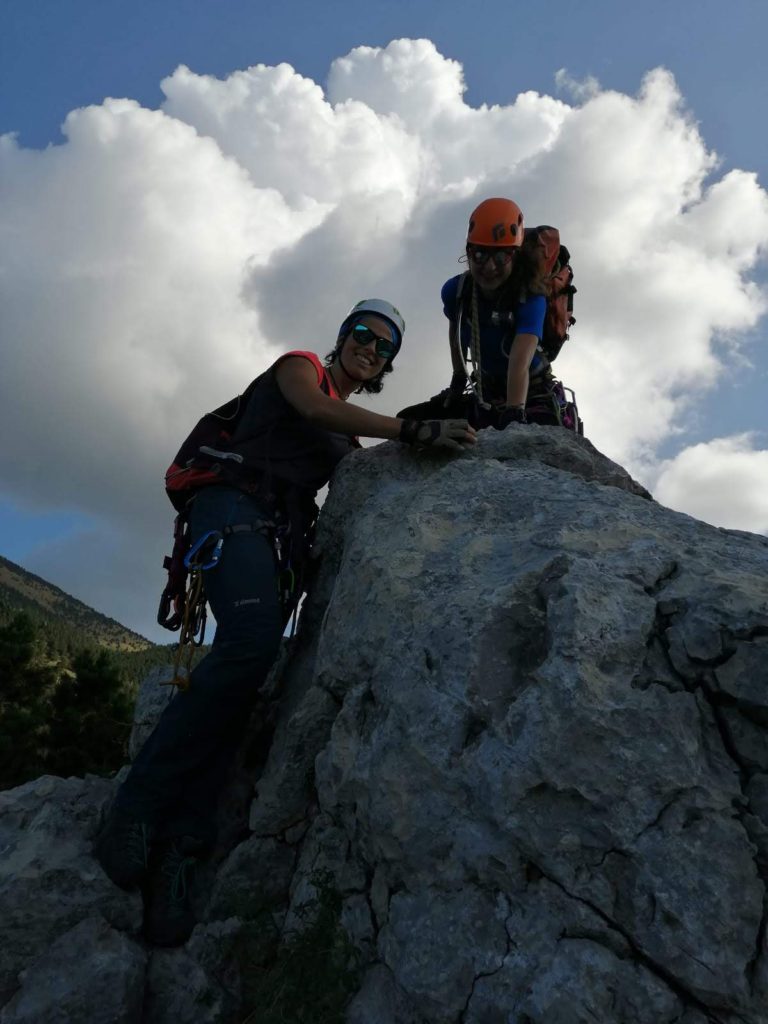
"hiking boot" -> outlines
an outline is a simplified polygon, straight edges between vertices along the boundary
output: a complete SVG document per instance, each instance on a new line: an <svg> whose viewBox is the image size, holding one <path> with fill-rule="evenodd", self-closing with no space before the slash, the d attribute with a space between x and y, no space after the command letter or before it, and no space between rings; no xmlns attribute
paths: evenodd
<svg viewBox="0 0 768 1024"><path fill-rule="evenodd" d="M94 844L93 851L94 855L111 881L123 890L130 890L141 884L146 876L148 868L148 854L151 835L147 824L113 808L110 813L104 828Z"/></svg>
<svg viewBox="0 0 768 1024"><path fill-rule="evenodd" d="M197 921L190 901L199 854L204 844L196 838L185 836L165 842L153 854L149 879L147 908L145 918L145 930L147 941L156 946L177 946L186 942Z"/></svg>

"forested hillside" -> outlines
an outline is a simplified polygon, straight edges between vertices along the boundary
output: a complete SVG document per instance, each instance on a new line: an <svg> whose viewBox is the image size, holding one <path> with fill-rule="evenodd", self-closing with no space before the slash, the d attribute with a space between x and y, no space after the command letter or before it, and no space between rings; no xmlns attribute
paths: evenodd
<svg viewBox="0 0 768 1024"><path fill-rule="evenodd" d="M62 590L10 561L0 556L0 606L5 605L5 618L9 609L29 611L34 619L47 621L47 634L55 646L73 644L78 647L87 641L92 646L117 651L145 651L154 646L150 641L91 608Z"/></svg>
<svg viewBox="0 0 768 1024"><path fill-rule="evenodd" d="M173 646L158 646L94 610L52 585L0 556L0 790L46 773L60 775L107 774L124 764L137 684L155 664L171 661Z"/></svg>

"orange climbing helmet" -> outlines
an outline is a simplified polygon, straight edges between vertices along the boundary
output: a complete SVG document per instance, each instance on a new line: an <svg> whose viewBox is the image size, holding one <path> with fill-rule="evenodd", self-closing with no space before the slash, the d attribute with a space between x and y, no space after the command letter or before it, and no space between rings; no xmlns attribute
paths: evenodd
<svg viewBox="0 0 768 1024"><path fill-rule="evenodd" d="M522 245L524 234L524 220L522 211L514 201L503 198L492 198L483 201L470 215L467 239L467 245L510 248Z"/></svg>

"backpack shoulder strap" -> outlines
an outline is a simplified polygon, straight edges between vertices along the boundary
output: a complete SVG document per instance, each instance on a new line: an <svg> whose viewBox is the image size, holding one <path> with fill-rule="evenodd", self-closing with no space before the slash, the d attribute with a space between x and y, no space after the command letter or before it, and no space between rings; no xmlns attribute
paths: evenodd
<svg viewBox="0 0 768 1024"><path fill-rule="evenodd" d="M467 270L459 278L457 284L455 312L454 318L450 321L451 327L449 334L449 340L451 349L456 351L462 357L460 340L461 334L461 323L463 312L463 300L465 297L465 287L467 280L470 276Z"/></svg>
<svg viewBox="0 0 768 1024"><path fill-rule="evenodd" d="M459 277L456 295L456 309L457 315L456 319L458 320L460 316L463 296L467 280L469 277L469 271L464 271Z"/></svg>

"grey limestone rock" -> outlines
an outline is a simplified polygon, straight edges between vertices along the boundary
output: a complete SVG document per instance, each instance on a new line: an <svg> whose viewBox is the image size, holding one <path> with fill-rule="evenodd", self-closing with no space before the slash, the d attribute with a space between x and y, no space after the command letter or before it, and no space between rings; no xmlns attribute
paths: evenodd
<svg viewBox="0 0 768 1024"><path fill-rule="evenodd" d="M768 1024L767 878L768 874L768 539L715 528L662 508L620 468L582 439L555 428L513 426L502 433L484 430L473 452L416 454L392 442L357 452L340 463L320 520L315 551L316 570L295 641L270 686L278 707L272 744L246 782L254 791L248 836L232 828L237 845L216 855L204 917L183 949L151 951L143 973L139 898L112 888L90 856L89 844L115 786L106 780L41 780L0 796L3 862L0 872L6 938L1 941L5 1021L16 1021L35 977L49 977L58 943L76 932L86 962L107 946L118 983L135 976L143 1024L236 1024L252 1009L261 973L327 886L337 892L341 923L363 961L358 991L347 1008L351 1024ZM148 728L154 705L147 697L138 729Z"/></svg>
<svg viewBox="0 0 768 1024"><path fill-rule="evenodd" d="M206 918L213 921L234 917L245 919L257 918L263 911L273 909L286 903L296 860L296 850L277 839L252 836L237 846L225 863L220 866L206 910Z"/></svg>
<svg viewBox="0 0 768 1024"><path fill-rule="evenodd" d="M147 954L139 944L112 928L103 918L97 916L85 919L57 939L46 952L20 973L21 989L0 1013L0 1024L134 1024L140 1024Z"/></svg>
<svg viewBox="0 0 768 1024"><path fill-rule="evenodd" d="M628 1024L657 1024L675 1021L683 1008L681 1001L669 986L634 956L631 946L621 933L605 927L604 919L584 903L572 900L556 885L543 878L530 881L522 898L512 901L506 923L508 943L500 968L475 978L465 1017L467 1024L501 1024L513 1007L517 1016L512 1018L532 1024L577 1024L600 1021Z"/></svg>
<svg viewBox="0 0 768 1024"><path fill-rule="evenodd" d="M175 692L175 688L168 684L173 675L173 669L169 664L153 669L144 679L139 688L134 709L133 724L129 740L129 757L132 762L153 730L163 710Z"/></svg>
<svg viewBox="0 0 768 1024"><path fill-rule="evenodd" d="M485 431L476 449L456 457L414 456L391 444L355 454L337 472L317 540L324 557L315 595L322 627L317 640L312 679L342 704L314 767L318 809L344 833L350 858L365 866L379 959L410 1006L428 1022L517 1020L582 1020L671 1021L685 1013L768 1022L768 1011L755 992L764 973L764 883L749 781L763 759L743 756L732 739L734 714L754 728L750 748L759 747L767 688L761 651L768 613L768 540L713 528L660 507L622 472L577 438L546 428L514 428L501 434ZM514 932L514 915L527 914L527 928ZM577 924L583 912L591 919L586 933Z"/></svg>
<svg viewBox="0 0 768 1024"><path fill-rule="evenodd" d="M347 1024L425 1024L424 1018L419 1015L396 984L391 972L383 963L375 963L364 973L360 989L349 1005L346 1017Z"/></svg>
<svg viewBox="0 0 768 1024"><path fill-rule="evenodd" d="M509 944L505 923L509 911L508 900L500 893L492 894L470 884L453 891L424 888L418 893L401 892L392 896L388 923L379 935L379 950L383 960L423 1017L438 1024L445 1024L458 1020L465 1009L476 978L491 975L503 967Z"/></svg>
<svg viewBox="0 0 768 1024"><path fill-rule="evenodd" d="M241 995L241 978L236 953L243 926L235 918L208 924L198 925L183 949L155 949L150 958L141 1024L227 1024L238 1020Z"/></svg>
<svg viewBox="0 0 768 1024"><path fill-rule="evenodd" d="M63 779L46 776L0 794L0 904L3 926L0 932L0 992L6 1002L18 986L18 973L43 954L66 933L81 922L99 915L115 928L133 936L141 926L141 896L120 891L107 878L91 854L91 844L113 792L113 782L95 777ZM88 944L81 934L81 945Z"/></svg>
<svg viewBox="0 0 768 1024"><path fill-rule="evenodd" d="M296 706L285 710L279 720L269 760L257 786L258 796L252 805L249 827L256 835L267 836L285 833L304 820L313 801L314 760L326 742L338 709L336 701L322 688L314 686L302 695Z"/></svg>

